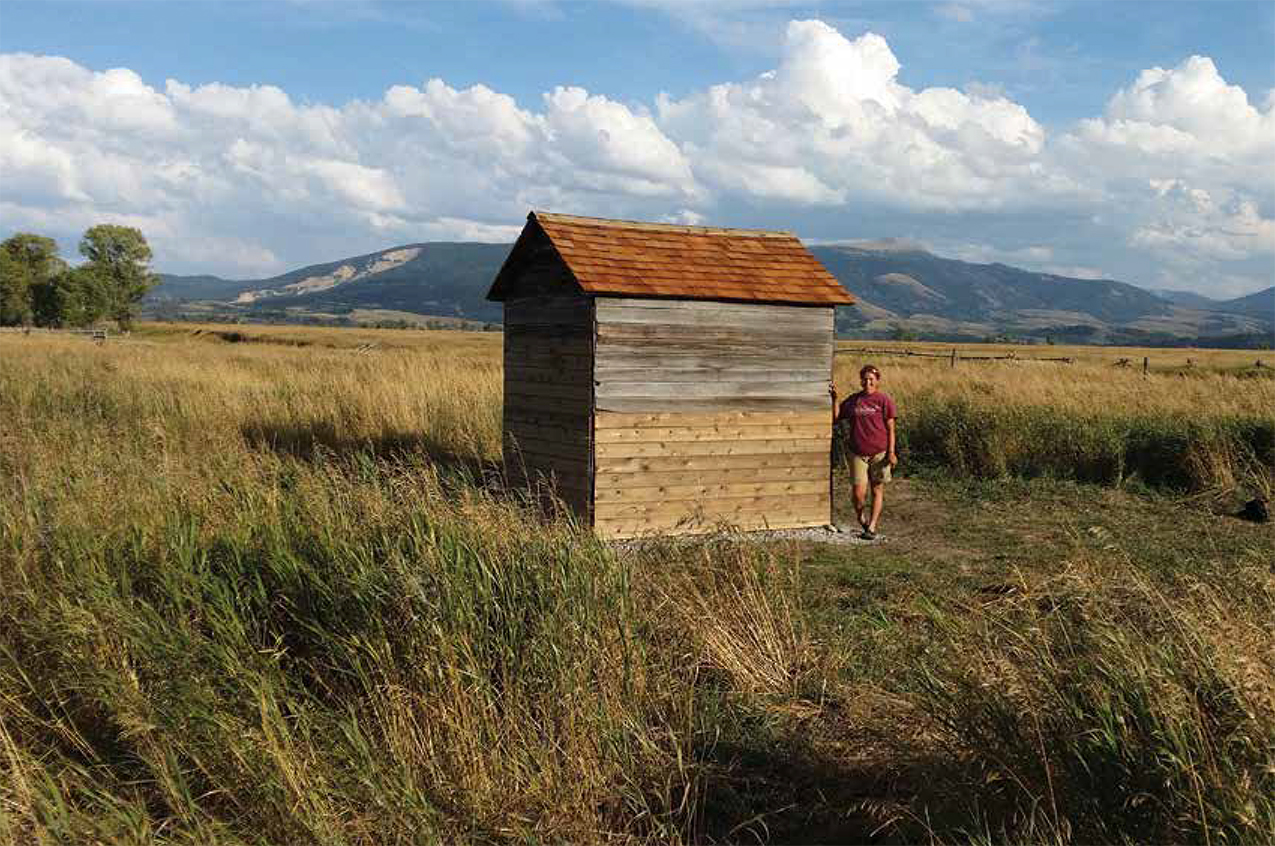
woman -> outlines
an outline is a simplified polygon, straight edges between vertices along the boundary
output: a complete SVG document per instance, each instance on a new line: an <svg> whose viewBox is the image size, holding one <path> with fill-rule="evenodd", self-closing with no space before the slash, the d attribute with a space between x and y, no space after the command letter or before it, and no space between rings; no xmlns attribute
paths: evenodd
<svg viewBox="0 0 1275 846"><path fill-rule="evenodd" d="M870 540L877 538L878 524L883 505L883 491L891 476L891 470L897 463L895 420L897 415L894 400L879 390L880 372L874 365L865 365L859 373L862 390L848 397L838 406L836 386L830 383L829 391L833 404L833 424L842 419L851 421L849 443L852 454L853 484L853 502L857 518L863 530L861 537ZM865 517L869 483L872 493L870 515Z"/></svg>

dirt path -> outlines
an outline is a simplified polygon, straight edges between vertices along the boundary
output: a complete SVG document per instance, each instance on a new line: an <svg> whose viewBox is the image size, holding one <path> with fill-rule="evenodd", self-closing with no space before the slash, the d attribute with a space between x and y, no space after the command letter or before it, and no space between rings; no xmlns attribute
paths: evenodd
<svg viewBox="0 0 1275 846"><path fill-rule="evenodd" d="M877 541L859 541L847 480L837 479L834 519L844 532L810 536L805 558L832 571L857 571L862 578L877 578L884 573L907 573L924 584L963 582L965 588L981 589L1014 579L1017 572L1053 572L1079 557L1116 557L1156 571L1232 565L1242 561L1275 560L1275 524L1253 524L1234 517L1228 504L1181 497L1144 495L1121 490L1045 479L970 481L902 478L889 485Z"/></svg>

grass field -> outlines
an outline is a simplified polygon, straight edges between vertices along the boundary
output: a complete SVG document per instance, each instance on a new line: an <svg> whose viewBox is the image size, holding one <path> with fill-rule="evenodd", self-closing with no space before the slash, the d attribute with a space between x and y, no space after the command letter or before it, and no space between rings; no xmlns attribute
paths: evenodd
<svg viewBox="0 0 1275 846"><path fill-rule="evenodd" d="M501 336L481 333L153 325L105 345L66 335L0 335L0 843L380 843L574 841L1266 842L1275 836L1275 532L1229 516L1245 498L1270 493L1275 456L1275 382L1250 353L1016 347L1020 355L1072 355L1075 364L872 357L901 408L902 462L877 546L843 546L729 536L602 546L564 517L547 518L500 484ZM837 356L837 383L851 391L862 355ZM1151 372L1114 365L1148 355Z"/></svg>
<svg viewBox="0 0 1275 846"><path fill-rule="evenodd" d="M958 361L955 367L945 360L846 353L837 356L836 377L843 392L857 389L857 367L869 357L883 369L883 388L898 399L911 423L901 428L902 447L916 461L942 465L975 477L1052 476L1117 485L1144 484L1187 491L1257 489L1270 499L1270 469L1275 463L1275 372L1270 355L1260 368L1249 351L1145 350L1126 348L968 346L959 355L992 356L1017 353L1019 361ZM948 353L953 348L914 344L872 345L879 348ZM1072 357L1072 365L1032 359L1032 357ZM1141 361L1146 357L1150 367L1118 366L1121 361Z"/></svg>

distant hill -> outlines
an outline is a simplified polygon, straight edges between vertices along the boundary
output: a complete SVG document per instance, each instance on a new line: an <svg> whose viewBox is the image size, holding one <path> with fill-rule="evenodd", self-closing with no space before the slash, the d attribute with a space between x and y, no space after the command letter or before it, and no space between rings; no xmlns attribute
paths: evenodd
<svg viewBox="0 0 1275 846"><path fill-rule="evenodd" d="M224 279L210 275L197 275L187 276L160 274L160 283L148 293L148 301L165 301L216 300L235 298L249 283Z"/></svg>
<svg viewBox="0 0 1275 846"><path fill-rule="evenodd" d="M1275 321L1275 285L1264 290L1241 297L1227 300L1218 300L1187 291L1154 290L1154 294L1172 303L1197 309L1239 314L1244 314Z"/></svg>
<svg viewBox="0 0 1275 846"><path fill-rule="evenodd" d="M511 245L455 242L408 244L388 250L309 266L267 279L233 281L207 276L160 276L160 284L147 295L152 312L181 312L188 316L210 315L255 318L274 316L347 316L363 310L395 311L412 315L498 322L502 319L501 305L484 300L486 291L509 250Z"/></svg>
<svg viewBox="0 0 1275 846"><path fill-rule="evenodd" d="M949 339L1003 337L1083 343L1170 344L1215 342L1233 346L1258 346L1275 341L1275 315L1268 320L1216 303L1208 309L1182 304L1120 281L1079 279L1034 272L1001 264L977 264L939 257L920 249L881 248L858 246L813 246L812 251L860 301L853 307L839 310L837 325L839 333L881 338L904 336Z"/></svg>
<svg viewBox="0 0 1275 846"><path fill-rule="evenodd" d="M1219 303L1219 310L1247 314L1269 321L1275 322L1275 285L1259 292Z"/></svg>
<svg viewBox="0 0 1275 846"><path fill-rule="evenodd" d="M1156 289L1151 292L1167 301L1177 305L1206 310L1211 310L1220 308L1221 301L1192 292L1187 291L1160 289Z"/></svg>
<svg viewBox="0 0 1275 846"><path fill-rule="evenodd" d="M1121 322L1149 315L1167 314L1172 306L1147 291L1127 284L1108 280L1082 280L1031 272L1001 264L975 264L939 257L925 251L881 252L852 247L824 247L813 248L817 257L857 296L898 314L932 313L952 320L983 321L1009 318L1023 310L1085 313L1104 322Z"/></svg>
<svg viewBox="0 0 1275 846"><path fill-rule="evenodd" d="M1275 288L1226 302L1180 292L1151 292L1120 281L1077 279L1029 271L1001 264L976 264L936 256L904 240L810 247L812 253L859 299L856 306L838 309L836 323L839 334L870 338L907 337L960 340L1006 337L1064 342L1147 344L1224 343L1229 346L1259 346L1275 342ZM150 316L232 318L269 321L379 322L391 315L396 322L425 322L432 317L498 323L502 315L500 305L485 301L486 292L511 245L456 242L414 243L373 253L309 266L267 279L234 281L211 276L163 276L146 301Z"/></svg>

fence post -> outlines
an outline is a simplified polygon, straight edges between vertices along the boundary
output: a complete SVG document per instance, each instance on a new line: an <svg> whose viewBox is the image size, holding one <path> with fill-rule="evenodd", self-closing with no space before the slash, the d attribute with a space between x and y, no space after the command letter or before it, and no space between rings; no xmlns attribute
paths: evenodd
<svg viewBox="0 0 1275 846"><path fill-rule="evenodd" d="M1149 370L1149 357L1144 356L1143 371L1144 375L1147 375Z"/></svg>
<svg viewBox="0 0 1275 846"><path fill-rule="evenodd" d="M950 365L953 369L956 365L957 357L957 352L956 348L953 348L951 354Z"/></svg>

